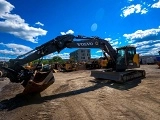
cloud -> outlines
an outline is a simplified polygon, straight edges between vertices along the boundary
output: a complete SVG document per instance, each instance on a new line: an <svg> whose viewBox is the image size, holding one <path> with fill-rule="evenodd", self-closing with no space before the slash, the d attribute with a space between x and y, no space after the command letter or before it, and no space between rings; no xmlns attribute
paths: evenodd
<svg viewBox="0 0 160 120"><path fill-rule="evenodd" d="M159 52L160 47L155 47L155 45L154 45L151 47L139 50L137 50L138 53L143 56L146 55L158 55L158 50Z"/></svg>
<svg viewBox="0 0 160 120"><path fill-rule="evenodd" d="M95 52L97 53L102 53L102 50L98 50L98 51Z"/></svg>
<svg viewBox="0 0 160 120"><path fill-rule="evenodd" d="M15 14L11 14L11 12L15 7L11 4L5 0L0 0L0 20L1 18L0 23L0 32L8 33L20 38L31 42L36 43L38 39L38 36L41 36L46 35L47 31L40 28L37 28L29 26L29 24L25 22L26 21L19 16L20 15Z"/></svg>
<svg viewBox="0 0 160 120"><path fill-rule="evenodd" d="M45 59L51 59L55 56L58 56L62 58L63 59L70 59L70 53L59 53L55 52L55 53L50 54L46 56L45 55ZM98 58L103 57L101 55L93 54L92 53L91 58Z"/></svg>
<svg viewBox="0 0 160 120"><path fill-rule="evenodd" d="M118 39L105 38L105 41L106 39L115 50L118 46L119 44L119 43Z"/></svg>
<svg viewBox="0 0 160 120"><path fill-rule="evenodd" d="M155 39L160 39L160 28L158 27L159 28L155 28L144 30L145 31L141 30L137 30L136 32L130 34L126 34L122 35L127 39L132 40L138 39L136 40L141 40L145 39L143 40L150 39L148 40Z"/></svg>
<svg viewBox="0 0 160 120"><path fill-rule="evenodd" d="M63 35L70 34L74 34L74 31L73 30L69 30L66 32L60 32L62 36Z"/></svg>
<svg viewBox="0 0 160 120"><path fill-rule="evenodd" d="M38 21L39 22L34 23L41 26L44 26L44 24Z"/></svg>
<svg viewBox="0 0 160 120"><path fill-rule="evenodd" d="M146 14L148 11L148 9L153 8L160 8L160 0L159 1L151 5L152 4L146 4L148 3L144 2L141 4L132 5L125 7L120 10L122 10L122 14L119 16L124 17L126 17L130 15L135 13ZM129 3L133 1L134 0L128 0ZM146 7L143 7L144 6Z"/></svg>
<svg viewBox="0 0 160 120"><path fill-rule="evenodd" d="M145 14L149 11L148 10L147 8L143 8L141 11L141 14Z"/></svg>
<svg viewBox="0 0 160 120"><path fill-rule="evenodd" d="M160 8L160 0L158 2L154 3L151 7L152 8Z"/></svg>
<svg viewBox="0 0 160 120"><path fill-rule="evenodd" d="M128 0L128 2L133 2L135 0Z"/></svg>
<svg viewBox="0 0 160 120"><path fill-rule="evenodd" d="M8 57L7 57L3 56L5 57L0 57L0 61L7 61L12 58Z"/></svg>
<svg viewBox="0 0 160 120"><path fill-rule="evenodd" d="M141 55L154 55L158 54L158 52L160 49L160 28L157 29L153 28L152 29L148 29L143 31L144 30L138 30L133 33L129 34L124 34L123 36L128 40L128 44L135 45L133 46L137 47L137 52Z"/></svg>
<svg viewBox="0 0 160 120"><path fill-rule="evenodd" d="M46 56L45 55L45 59L51 59L55 56L58 56L62 58L63 59L69 59L70 57L70 53L60 53L54 52L56 53L52 53Z"/></svg>
<svg viewBox="0 0 160 120"><path fill-rule="evenodd" d="M33 49L27 46L13 43L3 44L5 43L0 43L0 45L1 45L7 49L0 50L0 54L7 55L18 56L26 53L32 50Z"/></svg>
<svg viewBox="0 0 160 120"><path fill-rule="evenodd" d="M91 55L91 58L99 58L103 56L100 55Z"/></svg>
<svg viewBox="0 0 160 120"><path fill-rule="evenodd" d="M113 39L111 38L106 38L103 40L111 41Z"/></svg>
<svg viewBox="0 0 160 120"><path fill-rule="evenodd" d="M118 42L118 39L106 38L103 40L107 40L114 49L116 49L118 46L119 44L120 46L121 42ZM102 50L98 50L98 51L95 52L97 53L102 53Z"/></svg>
<svg viewBox="0 0 160 120"><path fill-rule="evenodd" d="M131 5L127 7L122 8L121 11L122 9L122 14L119 16L123 17L126 17L134 13L146 14L148 12L147 8L142 8L142 5L138 4L136 5Z"/></svg>

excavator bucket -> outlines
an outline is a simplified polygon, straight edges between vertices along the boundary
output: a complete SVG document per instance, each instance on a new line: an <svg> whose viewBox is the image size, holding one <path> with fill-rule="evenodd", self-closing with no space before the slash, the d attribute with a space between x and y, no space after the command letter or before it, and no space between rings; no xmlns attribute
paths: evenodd
<svg viewBox="0 0 160 120"><path fill-rule="evenodd" d="M29 81L25 87L24 92L23 90L23 94L38 93L42 92L43 91L55 82L54 76L52 71L48 72L36 72L32 79L30 80Z"/></svg>

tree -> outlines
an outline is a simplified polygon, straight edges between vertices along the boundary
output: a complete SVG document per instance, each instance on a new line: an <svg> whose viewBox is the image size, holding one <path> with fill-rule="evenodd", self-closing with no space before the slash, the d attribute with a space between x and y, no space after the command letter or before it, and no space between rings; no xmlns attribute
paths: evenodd
<svg viewBox="0 0 160 120"><path fill-rule="evenodd" d="M37 64L39 61L40 60L36 60L32 61L33 64Z"/></svg>
<svg viewBox="0 0 160 120"><path fill-rule="evenodd" d="M60 63L64 63L64 60L59 56L54 56L51 61L52 61L52 63L56 62Z"/></svg>
<svg viewBox="0 0 160 120"><path fill-rule="evenodd" d="M40 63L45 64L49 64L49 60L45 59L39 59L41 60L38 59L31 62L34 64L37 64L39 63L42 64Z"/></svg>
<svg viewBox="0 0 160 120"><path fill-rule="evenodd" d="M43 59L42 62L42 64L49 64L49 60Z"/></svg>

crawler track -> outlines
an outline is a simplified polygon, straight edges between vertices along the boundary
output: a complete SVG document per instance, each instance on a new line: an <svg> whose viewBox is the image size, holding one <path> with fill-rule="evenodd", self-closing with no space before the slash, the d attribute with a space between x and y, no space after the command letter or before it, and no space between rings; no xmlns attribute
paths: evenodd
<svg viewBox="0 0 160 120"><path fill-rule="evenodd" d="M107 71L101 70L95 71L97 70L93 71L95 70L91 71L91 76L95 78L96 79L102 79L114 81L123 83L128 81L141 78L145 78L146 72L145 74L145 70L130 70L123 72L117 72Z"/></svg>

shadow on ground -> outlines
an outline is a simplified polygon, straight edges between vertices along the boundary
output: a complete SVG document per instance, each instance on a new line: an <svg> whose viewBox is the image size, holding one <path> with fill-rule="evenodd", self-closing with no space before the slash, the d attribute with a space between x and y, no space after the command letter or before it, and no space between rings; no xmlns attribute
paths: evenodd
<svg viewBox="0 0 160 120"><path fill-rule="evenodd" d="M128 90L134 87L138 86L139 83L141 83L141 79L137 79L137 80L127 82L123 84L121 84L104 80L92 80L88 82L94 82L95 84L95 85L88 87L83 88L76 90L60 93L48 96L41 97L41 95L39 94L33 94L27 95L19 94L12 98L8 99L7 99L0 101L0 110L6 110L10 111L19 107L20 107L32 104L40 104L47 101L60 98L67 97L84 93L96 90L105 86L106 86L120 90Z"/></svg>

